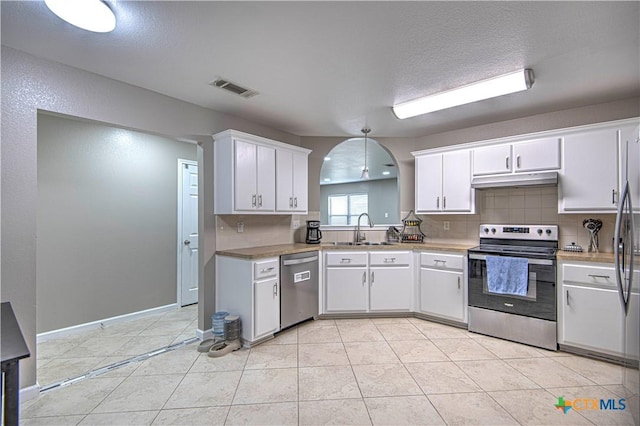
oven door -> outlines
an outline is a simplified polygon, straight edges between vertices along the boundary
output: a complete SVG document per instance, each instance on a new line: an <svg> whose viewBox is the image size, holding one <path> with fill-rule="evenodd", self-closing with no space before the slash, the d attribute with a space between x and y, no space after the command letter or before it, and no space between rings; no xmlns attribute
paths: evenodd
<svg viewBox="0 0 640 426"><path fill-rule="evenodd" d="M487 254L469 252L468 259L468 296L469 306L482 308L519 315L547 320L556 321L556 264L554 259L542 259L528 258L528 286L526 296L495 293L488 291L486 258Z"/></svg>

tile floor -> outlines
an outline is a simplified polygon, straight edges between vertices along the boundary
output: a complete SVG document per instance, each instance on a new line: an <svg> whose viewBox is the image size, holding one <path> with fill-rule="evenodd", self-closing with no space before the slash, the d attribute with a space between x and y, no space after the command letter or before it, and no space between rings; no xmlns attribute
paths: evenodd
<svg viewBox="0 0 640 426"><path fill-rule="evenodd" d="M72 425L245 424L276 425L317 424L400 425L417 424L442 425L474 424L487 425L634 424L628 411L570 411L566 414L554 407L558 398L620 398L621 372L617 366L560 352L552 352L475 334L459 329L414 318L395 319L321 320L302 325L250 350L243 349L221 358L211 358L197 352L195 343L86 380L41 394L37 399L24 402L21 408L21 425ZM85 369L100 355L111 362L139 348L158 346L159 342L170 342L168 330L172 330L172 341L191 337L196 308L189 307L152 319L142 319L102 334L98 333L80 343L68 339L46 345L38 371L41 385L44 377L52 379L65 375L58 370Z"/></svg>

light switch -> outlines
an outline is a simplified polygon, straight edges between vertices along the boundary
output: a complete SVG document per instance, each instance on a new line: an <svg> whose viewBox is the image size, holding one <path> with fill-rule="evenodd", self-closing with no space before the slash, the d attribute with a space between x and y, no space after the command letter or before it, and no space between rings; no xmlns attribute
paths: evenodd
<svg viewBox="0 0 640 426"><path fill-rule="evenodd" d="M244 231L244 223L242 222L237 222L237 232L239 233L243 233Z"/></svg>

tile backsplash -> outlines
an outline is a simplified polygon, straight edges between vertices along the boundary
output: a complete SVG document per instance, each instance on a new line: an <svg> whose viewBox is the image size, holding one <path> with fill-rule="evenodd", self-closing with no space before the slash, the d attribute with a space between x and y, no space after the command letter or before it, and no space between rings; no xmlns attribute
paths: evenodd
<svg viewBox="0 0 640 426"><path fill-rule="evenodd" d="M422 222L421 229L426 235L426 241L434 242L455 240L462 244L477 244L479 227L483 223L538 224L557 224L559 228L559 247L575 242L587 250L589 242L589 234L582 224L584 219L591 218L603 220L603 226L599 234L599 247L601 252L612 252L615 221L615 214L557 214L558 202L557 187L546 187L485 189L476 191L476 215L421 215ZM264 215L217 215L217 250L298 242L304 242L306 233L305 220L319 220L319 212L312 211L307 215ZM328 242L353 240L353 230L348 231L323 231L323 241ZM370 229L364 226L363 230L369 242L385 241L386 229ZM244 230L241 234L237 232L237 222L244 222ZM292 224L296 220L300 222L300 229L294 230ZM449 230L444 230L444 222L449 222ZM401 212L401 217L405 217L408 212Z"/></svg>

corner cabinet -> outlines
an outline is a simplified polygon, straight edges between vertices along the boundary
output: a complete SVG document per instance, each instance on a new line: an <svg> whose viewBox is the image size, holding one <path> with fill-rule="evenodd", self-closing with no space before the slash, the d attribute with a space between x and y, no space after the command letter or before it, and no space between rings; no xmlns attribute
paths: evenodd
<svg viewBox="0 0 640 426"><path fill-rule="evenodd" d="M241 259L232 257L216 255L216 311L224 311L240 316L242 323L242 341L249 346L262 340L270 337L280 329L280 298L279 257L254 260Z"/></svg>
<svg viewBox="0 0 640 426"><path fill-rule="evenodd" d="M440 153L428 153L422 152L412 153L415 157L415 191L416 213L432 214L437 213L475 213L475 192L471 187L471 151L467 149Z"/></svg>
<svg viewBox="0 0 640 426"><path fill-rule="evenodd" d="M331 313L400 312L407 312L411 311L413 287L412 252L408 251L350 251L329 251L325 253L324 294L324 313Z"/></svg>
<svg viewBox="0 0 640 426"><path fill-rule="evenodd" d="M420 259L419 292L419 311L424 314L459 323L467 323L467 288L465 271L466 255L437 252L423 252L418 255Z"/></svg>
<svg viewBox="0 0 640 426"><path fill-rule="evenodd" d="M229 130L213 135L214 143L214 214L282 214L303 213L307 211L308 154L312 151L298 147L233 130Z"/></svg>

